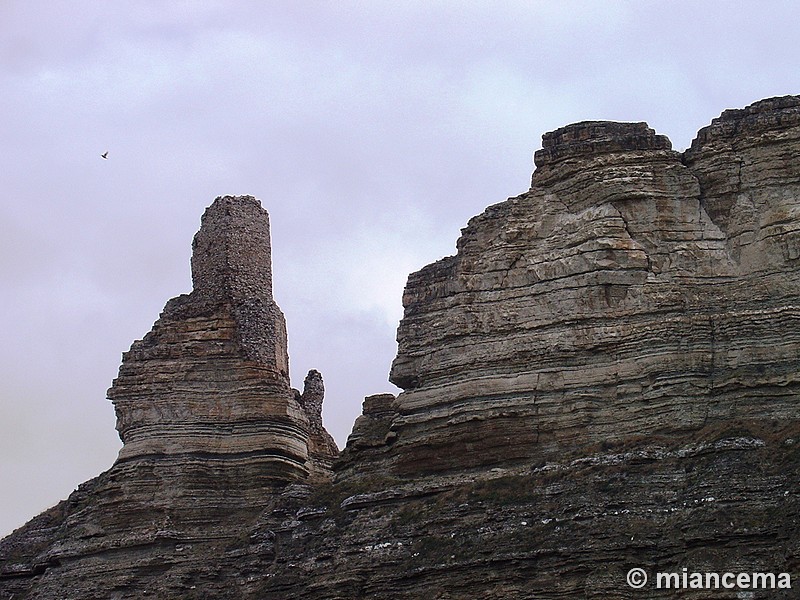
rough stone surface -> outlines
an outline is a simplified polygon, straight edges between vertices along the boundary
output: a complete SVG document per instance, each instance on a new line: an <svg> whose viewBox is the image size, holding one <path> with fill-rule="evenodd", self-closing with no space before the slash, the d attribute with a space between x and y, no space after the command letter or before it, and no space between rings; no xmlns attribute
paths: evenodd
<svg viewBox="0 0 800 600"><path fill-rule="evenodd" d="M285 321L272 296L269 218L255 197L220 197L207 209L193 244L193 292L170 300L152 330L124 354L120 371L108 394L115 406L118 430L124 446L111 470L80 486L68 499L8 537L0 549L0 597L105 598L130 597L213 597L216 584L206 591L201 581L189 583L195 575L210 580L226 564L235 569L236 555L229 556L230 547L261 514L265 502L289 483L330 480L330 463L338 451L321 423L322 381L318 373L306 408L290 389ZM218 590L226 590L230 584L220 580Z"/></svg>
<svg viewBox="0 0 800 600"><path fill-rule="evenodd" d="M708 204L721 212L718 188L706 189L695 172L718 174L719 160L741 161L740 155L720 157L717 140L707 130L693 146L688 167L668 143L641 124L578 123L545 136L530 192L493 207L471 221L458 242L459 253L410 276L404 299L405 315L398 332L399 349L390 378L403 389L391 427L396 434L394 471L402 477L421 468L432 473L552 459L567 451L637 435L677 435L730 419L789 420L797 415L799 331L797 259L791 259L800 218L795 180L798 127L781 133L793 150L768 145L763 152L771 157L794 154L794 167L779 163L788 185L777 189L769 182L776 176L763 164L757 172L768 180L742 189L737 180L728 183L741 203L758 203L765 210L752 220L780 227L744 257L705 209ZM769 103L767 114L744 111L750 118L770 129L777 120ZM759 131L755 123L747 128L748 139Z"/></svg>
<svg viewBox="0 0 800 600"><path fill-rule="evenodd" d="M683 155L643 123L579 122L543 136L530 191L490 208L470 221L458 242L458 253L409 276L391 379L403 393L368 397L345 448L322 478L314 456L323 380L312 370L302 393L291 393L276 359L264 379L286 395L305 437L292 438L286 463L265 463L260 480L242 463L233 471L202 450L189 461L166 461L150 447L178 445L180 423L164 404L165 423L149 415L149 390L157 381L124 382L123 371L139 354L126 358L112 399L143 397L119 430L138 450L0 543L0 598L290 598L311 599L422 598L796 598L800 565L800 233L800 97L788 96L725 112L706 127ZM793 590L631 590L624 577L632 566L654 572L789 572ZM242 356L275 356L278 345L242 344ZM207 321L197 321L196 335L223 329ZM226 270L213 258L200 271ZM178 337L178 355L189 355L189 347ZM192 403L180 414L193 423ZM149 440L151 422L164 430ZM205 353L193 364L202 371ZM167 488L174 504L162 502Z"/></svg>
<svg viewBox="0 0 800 600"><path fill-rule="evenodd" d="M309 454L310 482L325 482L331 480L333 463L339 452L338 448L332 437L323 426L322 417L322 408L324 397L324 385L322 376L318 371L311 369L304 380L304 388L302 393L299 397L299 401L306 414L309 424L308 450Z"/></svg>
<svg viewBox="0 0 800 600"><path fill-rule="evenodd" d="M124 444L119 457L120 461L153 456L180 460L204 453L215 455L215 459L246 455L250 461L271 463L270 469L278 478L303 479L307 474L309 418L296 400L289 385L286 328L283 315L272 298L269 222L267 213L253 197L219 197L206 211L193 244L192 270L194 291L169 301L152 331L124 354L118 377L108 393L117 412L117 428Z"/></svg>

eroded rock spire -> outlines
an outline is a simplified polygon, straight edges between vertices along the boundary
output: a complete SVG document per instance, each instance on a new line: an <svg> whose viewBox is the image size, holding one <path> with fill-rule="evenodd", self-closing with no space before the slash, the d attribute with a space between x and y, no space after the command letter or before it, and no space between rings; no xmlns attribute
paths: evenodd
<svg viewBox="0 0 800 600"><path fill-rule="evenodd" d="M325 429L322 422L322 409L325 391L322 375L319 371L312 369L308 373L304 381L304 389L299 399L308 419L310 432L308 445L310 478L314 480L325 480L329 479L334 459L338 456L338 448L332 437Z"/></svg>
<svg viewBox="0 0 800 600"><path fill-rule="evenodd" d="M217 198L203 215L201 229L194 238L192 264L194 291L169 301L151 332L125 352L119 374L108 394L116 409L119 433L124 444L119 460L150 456L184 457L207 452L233 461L246 454L248 463L259 462L268 476L280 479L301 479L307 476L309 420L292 392L289 380L285 320L272 297L270 230L268 214L254 197L246 196Z"/></svg>

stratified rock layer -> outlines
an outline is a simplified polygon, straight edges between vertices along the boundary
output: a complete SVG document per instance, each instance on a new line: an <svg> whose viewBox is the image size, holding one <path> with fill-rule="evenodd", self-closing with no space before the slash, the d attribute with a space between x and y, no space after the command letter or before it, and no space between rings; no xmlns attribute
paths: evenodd
<svg viewBox="0 0 800 600"><path fill-rule="evenodd" d="M321 426L322 378L310 371L303 392L289 392L280 361L282 338L246 327L243 315L256 314L282 332L282 323L265 303L247 304L265 290L225 283L224 306L180 320L169 306L151 334L156 349L174 338L181 358L201 372L212 362L204 345L187 342L207 334L223 357L228 344L243 363L255 360L274 409L287 393L286 417L306 434L291 437L284 461L271 457L260 471L227 457L196 423L200 396L194 386L185 411L188 436L204 447L185 455L179 451L181 420L157 399L170 391L156 378L135 380L148 359L148 338L134 345L112 390L126 446L116 466L0 543L0 598L110 598L399 599L796 598L800 570L800 233L800 97L769 99L716 118L682 155L644 123L579 122L543 136L530 191L487 209L463 230L456 254L409 276L391 378L404 392L368 397L330 480L330 441ZM776 573L776 589L657 589L655 572L690 572ZM232 325L230 342L210 320L198 320L191 336L178 325L210 315ZM642 567L652 579L644 589L629 588L625 573ZM255 414L269 428L276 418L273 408ZM200 271L228 273L214 257ZM247 381L238 366L217 375ZM173 364L161 356L153 363L173 374Z"/></svg>
<svg viewBox="0 0 800 600"><path fill-rule="evenodd" d="M579 448L634 436L678 434L733 419L784 420L796 418L799 379L800 323L796 229L800 226L797 184L800 122L774 113L797 115L797 99L786 99L725 116L702 133L685 160L642 123L578 123L544 136L544 148L535 154L537 167L530 192L493 207L471 221L458 242L459 253L410 276L404 299L405 315L398 332L399 350L391 372L392 381L403 388L390 429L397 435L390 464L399 477L421 471L443 472L550 459ZM704 185L707 179L720 176L720 162L757 164L744 179ZM741 116L747 124L738 143L723 123ZM722 229L706 210L711 204L714 215L728 214ZM736 240L726 235L736 222ZM727 133L723 141L713 134L719 129ZM747 229L751 246L741 246Z"/></svg>
<svg viewBox="0 0 800 600"><path fill-rule="evenodd" d="M222 459L235 455L261 465L279 479L303 479L308 473L308 418L295 399L289 383L285 319L272 298L269 216L254 197L219 197L204 214L200 230L194 238L192 259L193 293L170 300L150 333L124 353L119 375L108 393L116 408L117 428L124 445L120 453L120 461L152 456L180 459L201 455Z"/></svg>
<svg viewBox="0 0 800 600"><path fill-rule="evenodd" d="M260 515L265 502L289 482L330 480L330 465L338 450L320 422L323 393L321 376L308 410L297 398L289 383L286 327L282 313L273 300L269 217L255 197L218 197L203 215L201 227L194 240L192 262L193 292L170 300L152 330L124 354L118 377L107 394L115 406L118 430L124 446L111 470L80 487L70 498L10 537L3 548L14 548L24 539L29 567L3 563L10 593L20 597L18 585L35 575L35 597L76 598L147 597L147 589L163 597L192 597L194 588L185 582L213 556L224 564L227 547ZM160 586L142 583L176 566L181 576L163 578ZM198 598L216 593L199 585ZM213 579L214 566L200 578ZM230 585L220 580L219 590L226 590ZM0 583L0 598L6 593Z"/></svg>
<svg viewBox="0 0 800 600"><path fill-rule="evenodd" d="M764 100L742 110L727 110L710 125L702 129L685 154L685 162L701 185L703 206L725 236L725 247L744 273L772 273L776 271L796 272L800 259L800 203L800 164L798 160L798 145L800 141L800 107L795 96Z"/></svg>
<svg viewBox="0 0 800 600"><path fill-rule="evenodd" d="M325 430L322 420L322 408L324 397L324 385L322 376L318 371L311 369L304 380L304 390L298 399L308 418L309 426L308 448L309 458L310 481L317 483L329 481L332 476L332 468L334 460L338 454L338 447L330 434Z"/></svg>

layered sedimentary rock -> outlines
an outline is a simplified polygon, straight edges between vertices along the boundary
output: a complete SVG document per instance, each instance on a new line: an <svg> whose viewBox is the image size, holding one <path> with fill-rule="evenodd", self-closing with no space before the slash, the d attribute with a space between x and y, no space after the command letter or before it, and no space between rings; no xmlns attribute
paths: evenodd
<svg viewBox="0 0 800 600"><path fill-rule="evenodd" d="M19 593L18 584L35 575L38 597L79 598L146 597L145 589L155 589L162 597L190 597L202 579L212 581L211 588L196 592L199 598L230 585L213 576L226 561L226 549L261 512L268 499L289 482L329 480L331 459L339 452L320 422L323 393L320 374L312 398L303 403L289 384L285 319L272 297L269 215L254 197L219 197L206 211L193 244L192 268L193 292L170 300L152 330L124 354L119 373L107 395L115 405L118 432L124 444L111 470L82 485L70 498L10 537L5 548L15 548L24 539L25 563L3 564L9 593L0 584L0 598ZM186 583L195 576L195 586Z"/></svg>
<svg viewBox="0 0 800 600"><path fill-rule="evenodd" d="M783 271L796 271L800 257L800 241L798 237L800 174L797 158L800 121L800 107L795 96L764 100L744 109L726 111L709 126L703 128L685 154L684 162L697 178L703 192L703 206L724 234L726 248L744 273Z"/></svg>
<svg viewBox="0 0 800 600"><path fill-rule="evenodd" d="M636 435L673 435L729 419L783 420L796 417L800 336L796 230L800 224L796 178L800 170L796 157L800 123L774 113L798 114L795 99L748 108L741 151L733 140L720 141L713 133L724 126L717 122L699 135L686 159L643 123L577 123L544 136L530 192L491 208L469 223L458 243L459 253L410 276L404 299L406 311L398 333L399 350L390 378L403 389L391 427L396 436L393 467L399 476L420 469L437 472L552 458L566 451ZM706 178L719 176L719 161L756 163L746 178L705 187ZM725 230L710 217L709 204L715 215L726 214ZM779 170L786 185L773 186ZM725 114L720 122L740 116ZM726 230L736 228L733 241Z"/></svg>
<svg viewBox="0 0 800 600"><path fill-rule="evenodd" d="M225 197L217 199L203 216L202 225L193 242L192 270L193 292L170 300L150 333L125 352L119 374L108 394L116 409L118 430L124 445L119 456L120 462L151 456L180 460L202 454L218 460L234 455L263 465L269 472L279 478L303 479L307 474L309 418L296 401L289 382L286 328L283 315L272 298L271 264L268 216L254 197Z"/></svg>
<svg viewBox="0 0 800 600"><path fill-rule="evenodd" d="M265 395L286 398L285 413L255 412L267 429L287 422L286 457L270 451L251 489L245 462L214 484L194 485L218 470L220 450L195 424L199 394L187 394L187 430L203 447L186 458L178 450L183 423L147 395L158 380L134 379L147 358L147 338L128 355L112 390L127 447L113 468L0 544L0 598L100 598L177 597L285 599L552 598L795 598L800 570L800 253L800 97L784 97L723 113L681 154L643 123L582 122L545 134L529 192L489 208L469 222L457 244L458 253L409 276L391 378L403 393L368 397L344 450L335 461L319 416L323 380L310 371L303 393L290 391L276 356L286 356L254 334L236 333L239 355L269 365L262 376ZM655 572L775 572L775 589L657 589L653 580L643 589L629 588L625 575L632 566ZM254 313L282 332L282 322L266 303L246 304L264 290L251 289L239 296L250 309L226 308L235 324ZM195 369L207 370L206 354L172 332L153 347L172 341ZM161 501L162 458L166 455L176 508L193 502L194 512L181 512ZM198 319L199 330L220 341L220 327ZM158 357L159 374L180 371ZM176 330L168 305L163 331ZM127 413L126 397L143 412ZM165 410L164 423L151 415Z"/></svg>
<svg viewBox="0 0 800 600"><path fill-rule="evenodd" d="M673 597L674 591L630 590L623 579L629 568L700 571L735 570L787 571L796 579L800 562L797 538L800 408L800 278L797 231L800 226L800 97L762 100L746 109L726 112L700 133L688 151L679 153L643 123L579 122L543 136L530 191L490 208L470 221L458 242L458 253L409 276L391 380L405 390L395 399L368 402L336 467L341 485L360 485L367 491L343 501L345 509L392 516L382 529L386 570L435 546L413 573L443 597L586 598ZM792 597L793 591L772 591L746 597ZM402 597L424 597L422 583ZM686 590L685 597L705 598L709 592ZM394 581L409 581L397 570Z"/></svg>

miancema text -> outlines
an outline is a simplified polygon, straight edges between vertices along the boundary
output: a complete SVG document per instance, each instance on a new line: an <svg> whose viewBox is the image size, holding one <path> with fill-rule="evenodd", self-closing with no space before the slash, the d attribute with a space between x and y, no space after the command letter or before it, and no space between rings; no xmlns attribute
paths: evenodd
<svg viewBox="0 0 800 600"><path fill-rule="evenodd" d="M683 567L682 572L666 573L656 573L656 588L693 589L791 589L791 577L789 573L779 573L781 574L755 572L751 573L713 573L709 572L703 573L695 572L689 573L687 569Z"/></svg>

